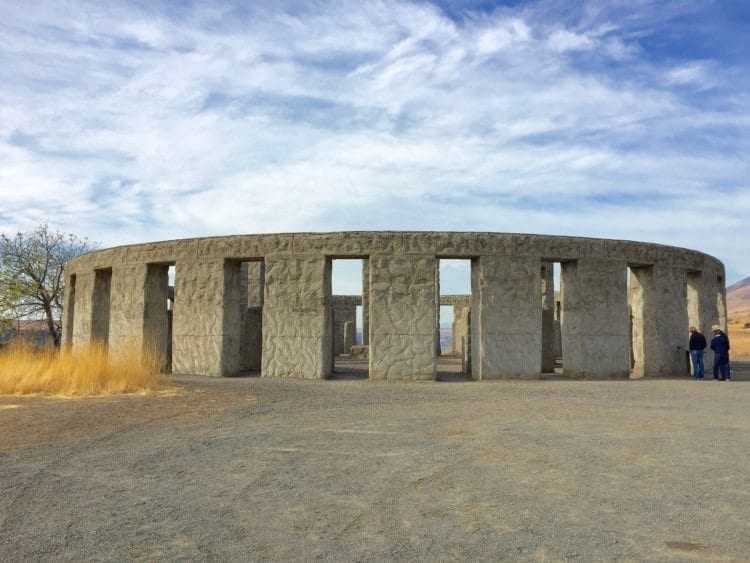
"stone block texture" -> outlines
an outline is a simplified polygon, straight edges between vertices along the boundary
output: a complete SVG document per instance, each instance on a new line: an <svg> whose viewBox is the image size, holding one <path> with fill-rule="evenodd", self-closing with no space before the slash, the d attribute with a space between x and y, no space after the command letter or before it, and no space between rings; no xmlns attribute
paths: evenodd
<svg viewBox="0 0 750 563"><path fill-rule="evenodd" d="M628 377L630 372L630 353L631 339L630 335L627 282L627 263L617 260L613 261L596 258L581 258L575 261L563 262L561 269L561 323L563 370L564 375L580 377Z"/></svg>
<svg viewBox="0 0 750 563"><path fill-rule="evenodd" d="M331 261L324 256L289 254L267 256L263 319L263 350L274 352L262 354L262 375L273 377L325 378L330 377L333 367L332 328Z"/></svg>
<svg viewBox="0 0 750 563"><path fill-rule="evenodd" d="M171 335L169 331L169 313L167 307L169 295L169 283L168 276L169 264L147 264L145 274L143 297L142 330L143 346L151 349L152 352L162 356L162 362L166 367L167 355L170 351ZM136 325L136 334L140 331ZM134 320L138 321L138 314Z"/></svg>
<svg viewBox="0 0 750 563"><path fill-rule="evenodd" d="M437 259L430 255L376 255L369 258L370 281L369 286L369 367L371 379L404 380L433 380L436 375L436 364L437 286L436 281Z"/></svg>
<svg viewBox="0 0 750 563"><path fill-rule="evenodd" d="M226 280L225 261L221 259L209 260L192 259L177 263L175 285L175 304L173 316L172 357L173 373L194 373L218 376L228 374L224 364L236 362L234 357L227 357L225 344L231 344L234 334L225 333L224 302Z"/></svg>
<svg viewBox="0 0 750 563"><path fill-rule="evenodd" d="M175 373L231 376L258 369L263 377L327 378L331 375L334 355L348 351L356 326L356 305L362 303L364 339L369 345L369 378L392 381L435 380L439 341L437 333L439 305L454 298L438 295L438 260L445 257L472 259L472 296L454 296L455 315L454 342L461 342L462 363L475 379L534 378L553 369L555 356L561 355L565 376L594 378L668 376L687 377L684 351L691 323L710 336L711 324L726 325L724 266L715 258L696 251L646 243L570 237L488 233L391 232L244 235L158 242L101 250L78 257L68 264L63 334L65 344L74 348L98 341L112 348L126 345L158 350ZM331 296L331 260L339 258L363 259L363 296L354 298ZM551 264L561 263L561 292L555 297ZM168 276L171 265L177 270L173 295ZM170 315L165 302L174 296L174 310Z"/></svg>
<svg viewBox="0 0 750 563"><path fill-rule="evenodd" d="M472 361L473 375L476 379L539 378L541 371L542 323L540 300L540 258L509 256L481 256L474 271L472 319L476 321L472 329Z"/></svg>

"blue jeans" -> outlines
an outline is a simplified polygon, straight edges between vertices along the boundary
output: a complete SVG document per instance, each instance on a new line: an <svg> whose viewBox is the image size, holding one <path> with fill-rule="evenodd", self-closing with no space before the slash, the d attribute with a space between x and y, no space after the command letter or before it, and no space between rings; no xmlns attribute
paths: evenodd
<svg viewBox="0 0 750 563"><path fill-rule="evenodd" d="M713 372L714 379L730 379L730 371L729 358L727 353L719 354L721 353L715 353L714 357L714 361Z"/></svg>
<svg viewBox="0 0 750 563"><path fill-rule="evenodd" d="M693 379L704 379L704 350L691 350L690 353L693 366Z"/></svg>

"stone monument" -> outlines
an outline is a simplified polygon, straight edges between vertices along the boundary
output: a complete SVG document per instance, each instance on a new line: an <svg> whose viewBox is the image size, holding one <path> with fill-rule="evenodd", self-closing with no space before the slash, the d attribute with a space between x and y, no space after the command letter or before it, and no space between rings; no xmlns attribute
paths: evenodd
<svg viewBox="0 0 750 563"><path fill-rule="evenodd" d="M575 237L472 232L343 232L246 235L178 240L132 245L90 252L71 261L66 271L68 291L65 298L64 342L74 348L92 341L154 349L170 356L165 362L174 373L230 376L257 369L263 377L330 378L335 354L345 353L353 335L352 312L357 305L363 306L363 341L367 344L370 380L435 380L439 347L436 327L441 302L455 306L454 347L474 379L537 378L554 368L555 357L562 355L562 376L595 378L685 375L684 346L690 324L706 330L714 323L726 327L725 276L722 262L698 251L648 243ZM363 259L363 296L343 299L331 294L332 260L347 258ZM449 299L439 295L439 259L471 260L471 295ZM560 271L559 293L556 299L552 276L554 262ZM167 302L174 297L171 324ZM174 271L173 295L171 291L170 271Z"/></svg>

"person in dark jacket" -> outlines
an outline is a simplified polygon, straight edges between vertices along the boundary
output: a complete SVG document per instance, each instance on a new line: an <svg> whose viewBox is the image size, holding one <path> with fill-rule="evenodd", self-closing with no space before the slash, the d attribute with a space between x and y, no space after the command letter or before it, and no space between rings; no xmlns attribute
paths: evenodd
<svg viewBox="0 0 750 563"><path fill-rule="evenodd" d="M689 329L690 334L689 345L689 350L693 366L693 377L697 380L704 380L704 351L707 346L707 342L705 336L699 332L695 326L691 326Z"/></svg>
<svg viewBox="0 0 750 563"><path fill-rule="evenodd" d="M714 355L713 374L714 380L723 381L730 381L730 376L729 355L730 345L728 337L721 329L719 325L712 325L713 337L710 344L710 348L714 351Z"/></svg>

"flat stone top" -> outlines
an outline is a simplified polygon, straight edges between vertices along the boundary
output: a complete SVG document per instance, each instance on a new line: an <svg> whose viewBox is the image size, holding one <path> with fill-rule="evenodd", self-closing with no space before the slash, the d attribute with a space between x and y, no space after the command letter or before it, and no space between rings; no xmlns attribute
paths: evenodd
<svg viewBox="0 0 750 563"><path fill-rule="evenodd" d="M393 231L353 231L349 232L256 234L182 239L129 245L100 250L79 257L72 261L68 271L74 272L80 268L110 267L118 263L174 263L185 260L195 261L234 260L261 260L271 256L293 255L306 256L323 256L331 258L365 258L372 255L431 255L441 258L475 258L483 256L500 256L537 258L541 260L564 262L586 258L621 261L633 267L650 265L663 262L698 271L712 270L723 276L724 268L722 263L710 255L694 250L658 244L620 240L563 236L510 233L471 232Z"/></svg>

